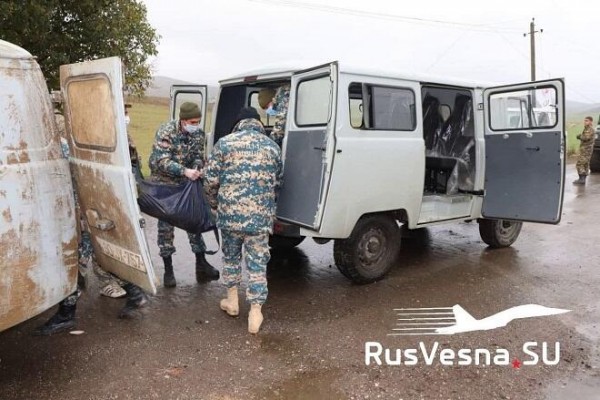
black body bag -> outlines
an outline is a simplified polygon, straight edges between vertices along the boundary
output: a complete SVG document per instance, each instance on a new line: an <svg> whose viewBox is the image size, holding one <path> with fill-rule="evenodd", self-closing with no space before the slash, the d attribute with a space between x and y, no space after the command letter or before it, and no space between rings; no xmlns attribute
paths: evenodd
<svg viewBox="0 0 600 400"><path fill-rule="evenodd" d="M187 180L183 183L174 185L144 180L138 180L139 197L138 202L141 211L151 216L191 233L200 234L210 231L214 231L217 242L220 247L220 241L217 228L215 223L200 179L193 181ZM217 251L205 251L210 255L215 254Z"/></svg>

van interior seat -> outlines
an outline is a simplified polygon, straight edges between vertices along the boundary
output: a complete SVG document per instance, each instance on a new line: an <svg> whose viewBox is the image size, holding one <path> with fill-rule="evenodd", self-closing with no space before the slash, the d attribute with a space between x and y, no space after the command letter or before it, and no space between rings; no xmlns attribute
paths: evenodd
<svg viewBox="0 0 600 400"><path fill-rule="evenodd" d="M470 160L474 160L474 146L475 142L472 112L472 96L457 93L454 100L454 106L445 121L440 111L441 105L435 97L427 95L423 102L424 119L423 119L426 150L426 163L425 192L451 194L457 191L462 182L467 184L466 190L471 190L474 173L474 166ZM455 174L450 185L449 180Z"/></svg>

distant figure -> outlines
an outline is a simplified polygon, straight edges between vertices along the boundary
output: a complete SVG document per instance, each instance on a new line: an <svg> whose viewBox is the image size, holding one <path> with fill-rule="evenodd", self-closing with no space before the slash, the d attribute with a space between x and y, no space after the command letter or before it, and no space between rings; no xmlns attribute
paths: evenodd
<svg viewBox="0 0 600 400"><path fill-rule="evenodd" d="M291 86L288 84L284 84L277 89L274 95L269 102L266 102L270 93L274 93L272 89L263 89L259 94L259 105L266 110L267 115L274 116L275 120L273 128L269 137L281 147L282 145L285 133ZM261 98L261 93L263 97Z"/></svg>
<svg viewBox="0 0 600 400"><path fill-rule="evenodd" d="M183 182L187 179L194 180L201 179L201 170L203 166L203 161L205 134L200 127L201 113L199 106L191 102L185 102L180 106L179 119L168 122L160 126L156 133L151 155L149 161L152 181L170 184L178 184ZM172 261L172 255L177 250L174 246L174 227L166 222L158 220L158 244L164 263L165 270L163 283L165 287L176 287ZM192 250L196 257L196 279L198 283L206 281L219 279L219 272L205 258L206 247L201 234L188 233L188 237Z"/></svg>
<svg viewBox="0 0 600 400"><path fill-rule="evenodd" d="M238 316L239 310L238 289L241 283L242 248L244 248L249 276L246 298L251 306L248 318L248 331L253 334L257 334L263 321L261 308L268 296L266 269L270 258L269 247L269 235L273 230L277 191L280 185L282 169L281 150L266 134L255 108L243 108L240 113L240 120L236 125L234 132L220 139L216 144L207 164L205 186L211 207L217 213L217 225L221 230L223 245L223 283L227 289L227 297L220 302L220 308L231 316Z"/></svg>
<svg viewBox="0 0 600 400"><path fill-rule="evenodd" d="M589 171L590 161L593 152L593 148L595 137L595 133L593 127L593 119L590 115L584 118L584 127L583 132L576 137L581 142L576 166L579 178L572 183L576 185L585 185L587 176Z"/></svg>

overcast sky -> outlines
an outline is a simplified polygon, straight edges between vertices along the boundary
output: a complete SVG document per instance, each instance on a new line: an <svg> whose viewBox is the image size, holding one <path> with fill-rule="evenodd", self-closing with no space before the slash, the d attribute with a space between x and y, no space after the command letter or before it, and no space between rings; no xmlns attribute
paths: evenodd
<svg viewBox="0 0 600 400"><path fill-rule="evenodd" d="M159 56L154 60L155 74L198 83L215 84L219 80L247 71L282 62L306 59L320 63L337 60L353 64L367 64L379 69L402 71L500 83L522 82L530 80L529 37L523 37L533 16L543 33L536 35L537 59L537 78L566 77L567 97L572 100L600 104L600 2L573 0L507 0L499 1L465 0L445 1L321 0L142 0L147 4L149 21L162 37L159 46Z"/></svg>

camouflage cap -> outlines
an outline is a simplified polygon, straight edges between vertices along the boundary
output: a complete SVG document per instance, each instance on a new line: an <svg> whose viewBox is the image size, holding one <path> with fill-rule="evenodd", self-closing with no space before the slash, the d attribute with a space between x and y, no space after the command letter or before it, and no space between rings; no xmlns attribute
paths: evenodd
<svg viewBox="0 0 600 400"><path fill-rule="evenodd" d="M275 91L271 88L264 88L259 91L258 97L258 101L259 105L262 109L266 109L271 101L272 101L275 95Z"/></svg>
<svg viewBox="0 0 600 400"><path fill-rule="evenodd" d="M180 108L179 117L181 120L186 120L196 118L201 118L201 112L199 107L196 103L190 102L184 102L181 106Z"/></svg>

